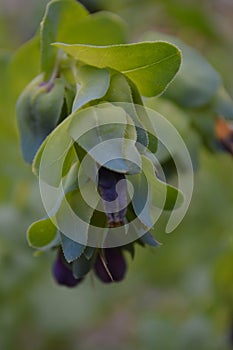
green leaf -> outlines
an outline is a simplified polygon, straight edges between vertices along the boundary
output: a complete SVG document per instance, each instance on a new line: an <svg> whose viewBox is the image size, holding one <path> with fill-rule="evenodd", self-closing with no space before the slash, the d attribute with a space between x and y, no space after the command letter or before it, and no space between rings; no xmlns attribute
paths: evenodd
<svg viewBox="0 0 233 350"><path fill-rule="evenodd" d="M141 237L140 236L140 241L143 243L153 247L157 247L160 246L160 243L154 239L154 237L148 232L145 234Z"/></svg>
<svg viewBox="0 0 233 350"><path fill-rule="evenodd" d="M83 253L78 259L73 262L72 267L74 277L78 279L84 277L91 269L93 265L94 261L94 257L91 258L93 259L87 259L85 255Z"/></svg>
<svg viewBox="0 0 233 350"><path fill-rule="evenodd" d="M54 43L55 46L61 49L79 61L101 68L110 67L123 73L136 84L141 94L145 96L153 96L161 94L174 77L179 69L181 61L181 54L178 48L166 42L157 41L159 42L148 42L122 45L102 46L82 45L78 44L72 45L61 43Z"/></svg>
<svg viewBox="0 0 233 350"><path fill-rule="evenodd" d="M49 218L45 219L44 219L34 222L28 229L27 234L27 238L30 246L34 247L35 248L43 248L48 245L55 239L57 232L57 228Z"/></svg>
<svg viewBox="0 0 233 350"><path fill-rule="evenodd" d="M72 121L68 129L68 132L76 143L78 143L97 163L106 167L112 170L124 173L134 173L140 171L139 167L137 165L140 161L140 156L135 146L133 146L131 142L127 142L130 149L130 157L136 162L127 162L124 155L126 151L126 145L125 133L128 121L126 113L122 108L114 106L111 104L104 103L99 105L94 108L87 108L77 112L72 115Z"/></svg>
<svg viewBox="0 0 233 350"><path fill-rule="evenodd" d="M69 171L74 163L75 161L76 163L78 159L77 156L74 145L71 145L71 146L68 151L64 159L64 161L62 167L62 177L66 176Z"/></svg>
<svg viewBox="0 0 233 350"><path fill-rule="evenodd" d="M153 225L150 214L150 200L148 200L150 196L149 191L148 183L146 178L144 174L142 173L140 174L139 174L128 176L128 180L132 183L134 191L133 197L132 199L132 203L134 211L138 218L147 228L151 228Z"/></svg>
<svg viewBox="0 0 233 350"><path fill-rule="evenodd" d="M60 124L56 128L46 139L38 151L33 163L33 170L35 174L40 175L40 179L49 184L55 187L59 186L62 178L69 170L72 163L72 157L76 156L72 149L69 155L70 150L73 146L74 142L77 138L80 145L86 152L90 151L90 155L100 164L104 163L109 159L114 161L108 163L107 167L116 171L131 172L135 172L135 166L131 169L131 164L127 164L124 160L123 148L125 140L124 138L125 128L127 124L127 119L124 111L118 107L106 104L98 106L98 109L89 108L81 111L77 111L67 118ZM118 137L123 141L115 143L109 142L108 147L104 147L98 154L92 154L91 150L96 145L103 143L103 141L111 140ZM140 162L140 157L136 148L131 146L131 157ZM104 123L101 129L98 125Z"/></svg>
<svg viewBox="0 0 233 350"><path fill-rule="evenodd" d="M44 17L41 23L41 71L46 73L45 78L48 79L52 73L56 61L57 51L54 47L50 46L52 42L66 38L63 35L63 31L70 29L70 34L75 29L74 27L76 23L84 18L89 14L84 7L80 4L74 0L53 0L48 3Z"/></svg>
<svg viewBox="0 0 233 350"><path fill-rule="evenodd" d="M92 258L96 248L94 247L87 246L84 252L85 257L89 260Z"/></svg>
<svg viewBox="0 0 233 350"><path fill-rule="evenodd" d="M124 75L117 72L113 72L112 74L110 86L107 93L104 97L103 100L113 103L116 103L117 106L121 106L129 115L132 119L135 125L136 130L137 134L137 141L144 146L147 147L148 143L148 137L146 132L143 128L142 124L138 117L136 107L134 104L131 88L128 81Z"/></svg>
<svg viewBox="0 0 233 350"><path fill-rule="evenodd" d="M128 82L131 90L133 102L134 102L136 111L140 121L144 127L145 130L147 130L147 139L148 137L147 143L147 147L152 153L156 153L158 141L156 136L156 132L148 116L142 100L142 98L138 90L136 85L129 79L128 78Z"/></svg>
<svg viewBox="0 0 233 350"><path fill-rule="evenodd" d="M161 181L156 177L154 165L152 163L146 156L142 156L142 169L146 177L151 195L151 203L153 207L167 210L171 210L180 206L183 202L183 196L180 191L176 188L166 183Z"/></svg>
<svg viewBox="0 0 233 350"><path fill-rule="evenodd" d="M88 241L88 234L91 218L99 200L99 196L95 184L89 180L78 190L73 191L66 194L60 205L60 206L55 215L56 221L59 228L61 232L65 233L71 239L79 244L86 245ZM91 201L91 204L88 202Z"/></svg>
<svg viewBox="0 0 233 350"><path fill-rule="evenodd" d="M101 199L100 199L97 206L96 205L97 210L94 211L92 216L91 219L88 231L88 239L89 239L87 243L91 245L89 248L91 249L93 246L98 247L103 246L109 231L107 219L107 217L104 211L103 203Z"/></svg>
<svg viewBox="0 0 233 350"><path fill-rule="evenodd" d="M175 79L165 92L164 96L173 100L177 103L183 106L192 108L201 106L207 103L215 94L221 84L221 79L219 75L216 71L201 54L177 38L165 34L152 31L147 33L143 37L144 40L166 40L178 46L182 51L183 58L181 68Z"/></svg>
<svg viewBox="0 0 233 350"><path fill-rule="evenodd" d="M73 145L73 141L67 131L68 126L71 121L71 117L68 117L52 131L50 135L46 138L44 142L39 149L37 153L33 162L33 169L34 173L47 183L53 186L59 186L62 178L65 174L64 167L64 162L70 149Z"/></svg>
<svg viewBox="0 0 233 350"><path fill-rule="evenodd" d="M64 27L61 29L60 27L60 32L56 41L59 41L71 44L76 43L83 44L102 45L121 44L126 42L126 26L123 20L118 16L110 12L104 11L100 11L100 12L89 15L84 18L80 21L77 21L72 14L69 19L68 23L64 23ZM73 18L73 21L70 19Z"/></svg>
<svg viewBox="0 0 233 350"><path fill-rule="evenodd" d="M64 191L65 195L66 194L73 191L78 189L79 187L78 177L79 167L79 161L76 161L70 168L66 176L62 179Z"/></svg>
<svg viewBox="0 0 233 350"><path fill-rule="evenodd" d="M37 176L39 176L40 165L43 154L44 151L48 140L50 135L49 135L44 141L39 148L33 160L32 165L32 169L33 173Z"/></svg>
<svg viewBox="0 0 233 350"><path fill-rule="evenodd" d="M94 67L85 65L80 67L77 72L77 80L78 78L77 91L76 96L73 103L72 112L74 112L90 101L103 97L106 93L110 83L110 75L108 69L101 69Z"/></svg>
<svg viewBox="0 0 233 350"><path fill-rule="evenodd" d="M61 242L62 248L66 261L69 263L80 257L83 252L84 252L85 248L85 246L79 243L72 240L64 234L60 233L61 237Z"/></svg>
<svg viewBox="0 0 233 350"><path fill-rule="evenodd" d="M70 168L70 169L66 175L62 179L62 181L59 187L54 189L52 186L52 191L50 187L50 186L44 188L44 184L42 187L41 193L42 197L45 202L46 203L45 208L47 212L50 217L55 215L58 211L66 195L78 189L79 188L78 175L79 167L79 163L77 160Z"/></svg>
<svg viewBox="0 0 233 350"><path fill-rule="evenodd" d="M43 84L43 75L40 75L33 80L24 90L17 101L16 110L21 140L21 144L23 155L25 161L31 163L38 149L45 138L56 126L59 120L62 109L62 106L64 102L64 85L62 79L55 79L54 85L49 92Z"/></svg>
<svg viewBox="0 0 233 350"><path fill-rule="evenodd" d="M73 84L68 83L68 81L64 75L63 73L62 76L66 81L67 85L65 89L65 97L66 107L64 115L64 117L61 121L65 119L70 113L71 115L73 103L76 93L76 89L74 83L74 81L72 81Z"/></svg>
<svg viewBox="0 0 233 350"><path fill-rule="evenodd" d="M74 43L87 44L102 45L117 44L125 42L125 26L122 20L116 15L106 12L101 12L93 15L89 15L85 8L81 4L74 0L53 0L48 5L41 26L41 70L46 72L47 78L51 74L56 60L57 50L49 44L55 41L59 41L72 44Z"/></svg>

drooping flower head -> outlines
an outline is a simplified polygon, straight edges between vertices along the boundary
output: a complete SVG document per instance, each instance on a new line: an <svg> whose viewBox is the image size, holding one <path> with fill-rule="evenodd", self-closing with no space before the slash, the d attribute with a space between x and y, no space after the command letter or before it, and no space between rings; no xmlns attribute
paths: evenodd
<svg viewBox="0 0 233 350"><path fill-rule="evenodd" d="M94 266L94 270L96 275L101 281L105 283L117 282L122 281L125 275L127 266L126 265L126 261L121 249L117 248L106 248L108 249L104 249L104 255L106 266L100 256L101 255L98 255Z"/></svg>
<svg viewBox="0 0 233 350"><path fill-rule="evenodd" d="M58 252L57 257L54 263L52 271L55 279L58 284L63 285L69 287L73 287L77 285L83 280L82 278L78 279L75 279L72 272L72 264L68 264L65 260L64 256L61 249L59 249Z"/></svg>

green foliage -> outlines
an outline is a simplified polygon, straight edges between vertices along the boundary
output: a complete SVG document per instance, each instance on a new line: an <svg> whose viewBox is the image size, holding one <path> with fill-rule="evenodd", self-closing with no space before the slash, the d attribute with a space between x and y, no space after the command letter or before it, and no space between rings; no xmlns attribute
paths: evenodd
<svg viewBox="0 0 233 350"><path fill-rule="evenodd" d="M29 228L27 234L28 241L31 246L35 248L43 248L47 246L55 239L57 231L57 228L49 218L47 218L34 222Z"/></svg>
<svg viewBox="0 0 233 350"><path fill-rule="evenodd" d="M143 116L144 118L141 118L140 114L137 110L137 103L143 105L142 101L136 101L134 98L134 92L139 94L137 88L133 85L131 81L124 76L124 75L114 71L111 78L111 83L106 95L102 98L106 101L112 102L113 104L116 103L116 107L120 105L119 102L124 103L124 109L132 119L135 126L136 136L137 144L140 148L140 144L146 147L148 146L148 135L146 131L143 127L143 125L147 127L145 118L146 112ZM134 139L134 135L131 135L130 139ZM132 132L132 125L130 129Z"/></svg>
<svg viewBox="0 0 233 350"><path fill-rule="evenodd" d="M177 105L181 113L185 112L187 114L186 118L189 122L186 132L178 128L184 138L192 156L194 168L196 169L198 165L198 152L195 146L199 147L202 141L206 147L212 151L216 151L217 147L215 126L215 122L218 117L224 118L227 120L233 120L233 102L225 89L221 78L219 74L201 54L180 40L174 37L156 32L151 31L143 35L144 40L155 40L161 37L165 40L169 40L176 45L181 48L183 57L181 68L175 79L165 91L162 97ZM163 101L157 111L163 111L163 105L167 103ZM154 106L159 106L156 100ZM169 120L171 116L167 116ZM169 105L173 108L172 104Z"/></svg>
<svg viewBox="0 0 233 350"><path fill-rule="evenodd" d="M50 44L55 41L59 37L63 37L64 29L71 24L72 27L79 21L86 17L88 13L81 5L72 0L66 1L59 1L55 0L50 2L47 6L46 10L45 15L41 23L41 71L46 73L48 79L52 73L56 60L57 52ZM74 28L69 28L71 33L75 32Z"/></svg>
<svg viewBox="0 0 233 350"><path fill-rule="evenodd" d="M116 16L106 13L98 14L90 17L84 7L74 0L53 0L48 5L41 26L41 71L46 73L47 78L51 75L56 61L57 50L49 44L58 41L69 43L75 43L75 42L92 44L97 45L104 45L121 42L125 40L124 27L120 19Z"/></svg>
<svg viewBox="0 0 233 350"><path fill-rule="evenodd" d="M91 269L93 265L93 257L90 259L88 259L83 253L78 259L74 261L73 266L73 274L77 279L80 278L84 277Z"/></svg>
<svg viewBox="0 0 233 350"><path fill-rule="evenodd" d="M144 156L142 158L143 163L142 164L142 168L147 178L148 184L152 194L151 198L152 206L156 208L156 207L161 208L165 208L165 210L172 210L175 206L179 207L182 204L183 198L182 194L176 188L161 181L157 178L155 174L155 170L152 162Z"/></svg>
<svg viewBox="0 0 233 350"><path fill-rule="evenodd" d="M33 170L36 175L40 175L43 180L49 182L52 178L52 183L58 186L62 177L62 166L66 157L66 153L72 145L73 143L69 135L66 131L70 121L71 120L67 118L46 138L44 142L39 149L34 159L33 164ZM52 154L48 154L48 156L42 161L45 166L44 172L42 166L40 169L40 164L44 149L49 144L53 144L53 150Z"/></svg>
<svg viewBox="0 0 233 350"><path fill-rule="evenodd" d="M85 247L85 246L78 243L68 238L68 237L61 233L61 244L65 258L67 261L69 263L75 260L81 256L84 251Z"/></svg>
<svg viewBox="0 0 233 350"><path fill-rule="evenodd" d="M147 170L145 151L146 146L155 153L157 146L157 140L151 123L143 106L142 96L155 96L161 94L174 78L179 69L181 61L181 52L175 45L161 41L124 44L123 24L114 16L104 12L91 17L81 5L72 0L52 0L47 6L40 30L40 48L41 74L30 83L19 97L17 104L17 113L24 159L33 164L33 171L46 186L57 189L64 185L64 192L59 192L58 199L51 199L46 211L53 219L61 232L61 243L64 256L68 263L72 265L74 278L81 278L91 269L95 258L94 251L85 252L92 229L89 224L101 223L104 238L109 225L118 225L126 220L126 209L119 209L118 215L106 213L107 222L98 211L100 200L97 194L101 180L104 184L101 195L112 196L114 189L104 183L110 179L95 179L95 170L103 166L111 171L113 177L120 173L131 175L135 191L131 205L141 224L139 228L134 227L139 238L143 232L143 225L149 229L153 227L152 219L154 208L159 205L161 209L173 208L178 192L170 186L157 180L153 163ZM28 230L28 238L31 245L46 248L54 239L48 236L48 242L43 238L48 221L42 219ZM88 156L91 167L88 174L89 178L81 185L77 182L78 178L73 171L83 168L79 164ZM127 187L118 194L117 202L126 202ZM148 232L144 238L152 247L157 245ZM87 205L82 194L92 198L92 206ZM149 187L141 185L148 182L140 172L144 172L149 179ZM64 234L71 231L74 236L74 240ZM93 151L100 145L105 145L101 151ZM122 218L112 222L109 217L117 217ZM28 45L24 54L33 49ZM75 215L79 216L79 225L76 221ZM108 32L107 36L103 35L103 30ZM76 89L75 97L72 92ZM54 226L51 222L51 231ZM107 207L104 203L105 212ZM154 203L152 197L156 198Z"/></svg>
<svg viewBox="0 0 233 350"><path fill-rule="evenodd" d="M20 158L16 125L13 115L16 99L28 83L39 74L39 39L38 35L14 54L2 52L0 62L1 83L0 90L0 115L1 119L0 140L1 153L0 216L0 242L1 276L0 301L1 311L0 324L2 332L0 342L1 348L8 349L39 347L48 350L70 348L108 348L115 345L129 349L141 348L154 349L155 344L162 349L195 349L212 350L217 347L228 350L228 340L231 324L232 288L231 277L232 255L231 235L232 219L232 194L230 190L232 181L232 161L227 155L206 153L202 146L209 134L212 142L215 138L213 121L219 113L228 120L232 120L232 99L221 86L204 108L184 108L171 97L148 98L146 104L159 111L177 127L193 155L193 160L201 155L191 209L183 222L172 236L163 236L163 226L160 222L153 232L158 239L164 243L162 248L151 254L137 246L130 246L130 252L136 248L135 259L129 270L127 282L122 286L113 285L105 289L96 282L94 299L88 280L75 291L59 289L53 283L49 272L53 256L44 254L43 258L32 259L30 250L25 246L22 236L28 224L38 217L42 217L39 195L30 172ZM224 36L229 25L230 11L224 11L226 1L219 12L215 11L217 4L201 4L194 1L187 2L175 0L135 2L134 1L102 2L106 8L116 8L131 25L129 39L133 41L144 28L158 28L178 35L185 41L200 48L205 47L205 54L224 77L225 85L232 95L231 66L232 46ZM8 20L9 13L4 13L4 5L0 21L2 46L10 46L15 32L20 37L21 26L14 27L14 22L21 18L17 11L17 18ZM78 166L77 160L73 154L77 166L73 169L68 161L62 182L68 181L70 190L77 188L76 174ZM102 39L109 37L107 45L124 43L123 38L112 42L113 32L100 27ZM61 64L64 75L74 83L72 75L66 65L66 57ZM36 13L31 12L30 6L23 7L25 14L36 23ZM80 38L85 32L79 31L80 39L69 43L87 43ZM87 247L84 252L87 259L94 251ZM100 13L85 17L87 21L104 14ZM10 34L6 35L4 23L8 23ZM91 35L97 34L97 30L90 29ZM105 45L102 41L88 44ZM40 158L38 154L36 163L39 169ZM113 15L114 19L123 27L121 21ZM129 323L134 331L129 333ZM132 81L128 82L132 92ZM70 100L71 109L73 100L71 95ZM110 336L106 338L106 328Z"/></svg>
<svg viewBox="0 0 233 350"><path fill-rule="evenodd" d="M191 116L198 130L205 131L206 125L195 120L194 113L201 113L197 109L210 102L219 90L221 80L218 74L200 55L177 39L153 32L146 34L143 39L156 40L132 44L117 43L121 33L116 41L114 35L111 43L100 41L101 29L106 23L103 18L108 18L112 32L121 23L106 13L90 16L82 6L73 1L56 1L49 2L41 27L41 67L43 74L38 81L29 85L19 99L17 111L21 129L21 136L24 156L31 161L38 150L33 163L33 171L47 184L56 187L66 183L65 190L58 202L52 204L49 215L55 215L59 229L64 232L69 231L69 218L70 212L67 208L67 202L72 209L86 224L79 227L77 235L81 235L81 245L62 235L62 246L66 260L78 269L76 261L83 255L84 259L80 266L89 266L85 259L89 260L83 252L88 241L88 226L97 210L99 199L95 191L96 181L93 174L81 188L73 171L77 164L77 157L80 163L88 155L92 170L99 166L104 166L114 172L127 174L135 190L132 200L132 209L141 223L141 227L135 229L140 236L143 225L149 229L153 227L152 219L157 218L161 210L173 210L183 204L183 196L176 188L158 179L155 166L145 152L145 146L156 153L157 143L152 124L143 106L142 96L155 97L163 93L163 98L172 100L180 106L192 108ZM193 143L199 145L189 120L181 130L189 141L191 151ZM223 94L223 103L219 94L214 104L213 113L218 109L228 111L229 102ZM82 190L93 194L95 205L90 208L82 198ZM107 143L102 152L92 152L98 145ZM181 52L174 43L182 48L184 60L180 72ZM153 240L148 233L143 239L153 246ZM44 122L45 115L50 115L49 124ZM192 155L197 163L198 155L193 151ZM76 271L75 275L78 279L83 274ZM59 104L54 103L53 97L58 100ZM42 92L46 95L40 100ZM214 139L211 132L209 140ZM126 160L129 155L132 161ZM72 95L76 88L76 96ZM38 128L34 128L35 121ZM31 153L27 154L28 148Z"/></svg>
<svg viewBox="0 0 233 350"><path fill-rule="evenodd" d="M25 161L31 163L39 146L46 137L56 126L60 118L64 101L63 102L64 90L64 82L59 78L54 81L51 86L43 84L43 75L40 75L33 80L26 88L20 96L17 102L17 109L18 123L21 136L22 148L23 156Z"/></svg>
<svg viewBox="0 0 233 350"><path fill-rule="evenodd" d="M140 241L144 244L146 244L150 246L155 247L159 246L159 244L149 232L147 233L140 238Z"/></svg>
<svg viewBox="0 0 233 350"><path fill-rule="evenodd" d="M108 70L85 65L80 67L77 72L77 80L78 78L77 86L77 90L73 105L72 111L74 112L80 108L84 105L91 101L102 98L106 93L109 87L110 81L110 75Z"/></svg>
<svg viewBox="0 0 233 350"><path fill-rule="evenodd" d="M124 155L129 147L132 154L136 159L140 158L137 147L125 142L126 138L127 117L125 110L119 107L115 107L110 104L100 104L97 109L89 109L78 112L80 113L75 113L71 116L72 120L69 126L68 132L74 141L80 145L84 150L90 154L98 164L103 165L112 170L127 173L133 173L139 171L138 167L133 164L126 161ZM94 152L91 150L103 142L108 142L104 154L101 152ZM109 160L105 165L105 159L109 159ZM113 142L115 138L118 142ZM113 140L112 145L109 141Z"/></svg>
<svg viewBox="0 0 233 350"><path fill-rule="evenodd" d="M59 43L53 44L57 47L61 49L79 61L101 68L110 67L123 73L137 85L142 95L147 96L154 96L160 94L174 77L178 70L181 62L181 54L178 48L166 42L144 42L146 43L141 43L121 45L114 45L107 47L102 47L87 45L78 45L80 44L71 45ZM153 76L153 81L150 77Z"/></svg>

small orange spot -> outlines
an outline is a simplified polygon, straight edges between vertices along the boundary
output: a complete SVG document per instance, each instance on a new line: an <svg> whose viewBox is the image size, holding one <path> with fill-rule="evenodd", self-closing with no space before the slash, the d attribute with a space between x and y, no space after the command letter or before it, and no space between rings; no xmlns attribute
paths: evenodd
<svg viewBox="0 0 233 350"><path fill-rule="evenodd" d="M109 228L119 227L124 225L125 224L121 221L117 221L119 222L109 222Z"/></svg>
<svg viewBox="0 0 233 350"><path fill-rule="evenodd" d="M224 120L220 118L218 118L215 125L215 129L216 137L217 139L224 148L227 151L233 155L233 129L232 125L228 123Z"/></svg>
<svg viewBox="0 0 233 350"><path fill-rule="evenodd" d="M226 121L220 118L218 118L215 125L215 130L217 138L220 141L225 140L227 138L231 137L232 131L232 130L229 125Z"/></svg>

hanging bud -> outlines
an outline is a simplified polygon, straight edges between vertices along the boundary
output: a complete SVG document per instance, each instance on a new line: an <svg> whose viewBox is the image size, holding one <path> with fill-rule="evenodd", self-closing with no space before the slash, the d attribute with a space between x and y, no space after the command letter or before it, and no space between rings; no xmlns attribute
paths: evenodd
<svg viewBox="0 0 233 350"><path fill-rule="evenodd" d="M61 250L59 250L58 253L57 258L54 263L53 268L53 275L55 279L58 284L67 286L68 287L73 287L79 284L83 279L84 278L76 279L74 277L72 271L72 264L68 264L65 260L63 254Z"/></svg>
<svg viewBox="0 0 233 350"><path fill-rule="evenodd" d="M16 110L20 134L22 151L24 160L29 163L32 163L34 157L41 144L48 134L55 128L59 121L62 111L64 100L64 84L62 79L58 78L54 79L54 81L44 82L43 79L43 73L34 79L24 90L17 101Z"/></svg>
<svg viewBox="0 0 233 350"><path fill-rule="evenodd" d="M126 265L126 261L124 256L119 248L107 248L105 249L104 250L104 257L101 257L99 254L95 262L94 269L96 275L101 281L105 283L117 282L122 281L125 275L127 266Z"/></svg>

